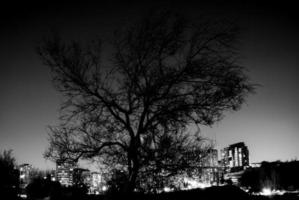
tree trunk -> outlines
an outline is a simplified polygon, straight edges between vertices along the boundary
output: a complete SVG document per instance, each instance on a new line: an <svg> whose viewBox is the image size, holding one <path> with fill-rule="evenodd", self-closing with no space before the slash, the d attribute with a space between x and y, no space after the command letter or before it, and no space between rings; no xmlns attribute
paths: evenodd
<svg viewBox="0 0 299 200"><path fill-rule="evenodd" d="M128 181L125 187L125 191L123 192L130 193L134 192L134 191L136 187L136 181L138 176L139 168L138 154L136 146L133 141L131 144L130 152L128 152L128 161L129 159L128 168L129 174Z"/></svg>
<svg viewBox="0 0 299 200"><path fill-rule="evenodd" d="M125 191L125 192L130 193L134 192L134 191L136 187L136 182L138 174L138 170L137 170L133 168L132 173L130 174L126 190Z"/></svg>

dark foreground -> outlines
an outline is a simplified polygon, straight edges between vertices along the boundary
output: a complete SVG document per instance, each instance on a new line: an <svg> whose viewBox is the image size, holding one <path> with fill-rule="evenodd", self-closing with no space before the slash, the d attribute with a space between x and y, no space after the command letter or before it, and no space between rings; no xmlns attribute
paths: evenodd
<svg viewBox="0 0 299 200"><path fill-rule="evenodd" d="M216 187L212 187L204 189L197 189L185 191L179 191L166 193L156 194L157 195L151 194L142 194L138 193L130 194L119 194L97 195L80 196L74 195L67 195L62 194L58 198L58 196L50 198L51 197L44 198L44 200L127 200L125 199L132 200L190 200L235 200L299 200L299 194L286 194L279 196L262 196L250 195L237 187L233 186L224 186L218 187L214 186ZM38 200L36 199L28 199L29 200Z"/></svg>
<svg viewBox="0 0 299 200"><path fill-rule="evenodd" d="M197 189L185 191L179 191L175 192L163 193L156 195L150 195L134 194L126 197L125 199L138 200L187 200L191 199L206 200L216 200L221 199L238 200L242 199L243 200L247 200L251 199L249 195L245 192L236 187L232 186L225 186L221 187L212 187L204 189ZM122 199L125 197L118 195L112 195L107 198L106 196L107 199L112 200Z"/></svg>
<svg viewBox="0 0 299 200"><path fill-rule="evenodd" d="M222 186L220 187L212 187L204 189L197 189L185 191L181 191L165 193L154 195L134 194L130 195L120 194L112 194L104 196L98 196L90 197L85 200L118 200L122 199L139 200L193 200L249 200L299 200L298 194L286 194L279 196L260 196L250 195L237 187L233 186Z"/></svg>

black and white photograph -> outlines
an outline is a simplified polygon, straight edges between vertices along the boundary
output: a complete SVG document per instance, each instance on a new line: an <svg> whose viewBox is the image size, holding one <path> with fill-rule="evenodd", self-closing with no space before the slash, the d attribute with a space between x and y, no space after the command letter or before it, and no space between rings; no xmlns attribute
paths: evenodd
<svg viewBox="0 0 299 200"><path fill-rule="evenodd" d="M20 1L1 3L0 11L0 200L185 200L189 199L210 200L299 200L299 22L298 6L293 1L248 1L201 0L193 1L100 0L96 1Z"/></svg>

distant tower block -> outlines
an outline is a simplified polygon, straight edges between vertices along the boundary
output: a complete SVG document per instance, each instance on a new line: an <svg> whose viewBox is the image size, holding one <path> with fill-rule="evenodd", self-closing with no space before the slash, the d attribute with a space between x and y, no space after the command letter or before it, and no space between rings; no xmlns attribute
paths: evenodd
<svg viewBox="0 0 299 200"><path fill-rule="evenodd" d="M27 188L25 187L28 185L30 181L31 176L30 178L30 173L32 169L32 166L30 164L24 163L26 164L19 165L19 174L20 172L19 176L20 184L21 189Z"/></svg>
<svg viewBox="0 0 299 200"><path fill-rule="evenodd" d="M56 180L60 182L61 185L66 186L72 186L73 184L73 171L76 166L76 164L68 162L57 161L56 164Z"/></svg>
<svg viewBox="0 0 299 200"><path fill-rule="evenodd" d="M249 166L249 152L248 147L243 143L245 142L241 142L230 145L222 150L221 151L221 158L222 156L221 164L223 168L224 166L226 172L239 171Z"/></svg>

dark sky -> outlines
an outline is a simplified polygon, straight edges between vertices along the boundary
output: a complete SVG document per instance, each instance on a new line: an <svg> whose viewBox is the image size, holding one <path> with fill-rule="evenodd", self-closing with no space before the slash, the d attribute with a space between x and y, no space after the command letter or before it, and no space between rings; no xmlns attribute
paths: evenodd
<svg viewBox="0 0 299 200"><path fill-rule="evenodd" d="M278 5L245 2L241 3L227 3L227 1L216 1L212 3L188 2L182 3L171 1L156 4L134 1L105 3L97 4L93 3L85 4L65 3L13 4L1 6L0 25L0 149L13 149L18 163L28 162L39 168L47 168L55 166L49 161L45 161L42 155L47 145L47 125L54 125L58 123L58 110L62 97L52 88L50 73L46 66L42 65L34 50L37 41L51 30L57 30L66 37L77 39L91 39L97 36L104 37L109 39L111 31L136 19L142 14L157 4L174 9L196 18L202 13L221 19L226 18L234 20L242 27L240 53L240 63L247 68L252 82L261 84L255 95L251 95L240 111L226 114L226 118L211 128L203 128L201 133L216 140L216 148L221 148L235 142L243 141L248 145L250 153L250 162L259 162L263 160L287 160L299 158L299 114L298 110L299 94L298 88L299 62L299 34L294 5L288 4Z"/></svg>

